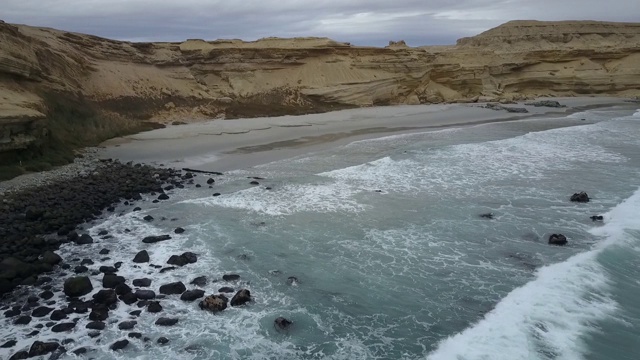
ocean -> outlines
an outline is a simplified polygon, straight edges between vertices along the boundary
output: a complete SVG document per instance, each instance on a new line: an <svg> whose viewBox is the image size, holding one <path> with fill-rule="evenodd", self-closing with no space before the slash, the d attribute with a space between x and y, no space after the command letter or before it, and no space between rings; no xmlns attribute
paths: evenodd
<svg viewBox="0 0 640 360"><path fill-rule="evenodd" d="M120 205L114 213L86 227L93 236L106 229L115 237L82 247L67 244L59 250L65 259L87 257L108 246L110 258L95 262L95 267L123 260L119 273L129 279L152 278L152 290L172 281L190 282L198 276L207 276L206 295L224 286L250 289L254 301L213 315L173 294L160 300L164 311L157 314L142 312L133 331L141 332L149 341L131 339L128 347L115 353L108 348L114 341L128 337L117 325L138 307L121 304L111 315L101 336L91 339L83 317L74 331L63 335L42 331L37 339L72 339L61 358L75 358L71 351L82 346L92 350L86 356L97 359L403 359L455 360L640 359L640 112L632 104L565 114L369 139L217 176L213 185L207 185L208 174L194 178L203 187L170 190L168 201L152 203L153 196L136 203L143 211L133 213L130 206ZM167 272L131 262L135 253L146 248L153 264L165 264L170 255L190 251L198 254L198 262ZM29 346L35 338L26 337L40 318L26 328L2 325L0 337L17 336L17 350ZM171 241L143 245L142 237L172 233ZM179 318L177 326L161 327L153 324L161 315ZM568 238L567 246L548 245L547 238L557 232ZM569 202L571 194L585 190L591 199L588 203ZM294 322L286 331L275 328L273 320L281 316ZM222 281L222 274L239 274L240 281ZM170 340L164 346L155 342L160 336ZM186 230L183 234L172 234L178 225ZM603 215L604 221L591 221L592 215ZM142 220L145 214L156 218L152 223Z"/></svg>

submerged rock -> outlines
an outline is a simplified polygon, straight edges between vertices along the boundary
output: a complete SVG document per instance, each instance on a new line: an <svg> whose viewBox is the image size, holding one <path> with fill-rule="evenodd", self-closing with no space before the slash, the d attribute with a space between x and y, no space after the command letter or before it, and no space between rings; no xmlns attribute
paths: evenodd
<svg viewBox="0 0 640 360"><path fill-rule="evenodd" d="M148 236L144 238L143 238L142 242L145 243L154 243L171 239L171 236L169 235L161 235L157 236Z"/></svg>
<svg viewBox="0 0 640 360"><path fill-rule="evenodd" d="M161 326L172 326L178 323L179 319L175 318L171 318L161 317L155 323L156 325Z"/></svg>
<svg viewBox="0 0 640 360"><path fill-rule="evenodd" d="M575 193L571 196L570 201L575 202L585 203L590 201L590 199L587 193L585 192L581 192L579 193Z"/></svg>
<svg viewBox="0 0 640 360"><path fill-rule="evenodd" d="M128 346L129 342L127 339L123 339L113 343L110 347L111 350L116 351L123 349Z"/></svg>
<svg viewBox="0 0 640 360"><path fill-rule="evenodd" d="M224 275L223 276L223 280L226 281L233 281L238 280L240 279L240 275L234 274L226 274Z"/></svg>
<svg viewBox="0 0 640 360"><path fill-rule="evenodd" d="M239 306L244 304L252 300L251 297L250 291L246 289L241 289L234 295L230 302L231 306Z"/></svg>
<svg viewBox="0 0 640 360"><path fill-rule="evenodd" d="M567 244L568 243L567 239L564 235L560 234L551 234L549 238L548 243L552 245L557 245L562 246Z"/></svg>
<svg viewBox="0 0 640 360"><path fill-rule="evenodd" d="M190 282L190 284L198 286L206 286L207 284L207 279L205 276L196 277L196 278Z"/></svg>
<svg viewBox="0 0 640 360"><path fill-rule="evenodd" d="M293 322L283 317L279 317L274 320L274 327L276 327L276 329L285 330L289 328L293 323Z"/></svg>

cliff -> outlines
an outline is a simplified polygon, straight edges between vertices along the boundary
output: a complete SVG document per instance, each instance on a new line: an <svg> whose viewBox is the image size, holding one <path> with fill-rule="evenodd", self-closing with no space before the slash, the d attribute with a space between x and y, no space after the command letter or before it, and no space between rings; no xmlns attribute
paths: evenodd
<svg viewBox="0 0 640 360"><path fill-rule="evenodd" d="M52 143L80 146L147 127L152 123L189 122L203 119L298 114L361 106L509 99L545 96L601 95L640 96L640 24L581 21L551 22L513 21L473 37L460 39L455 46L409 48L401 40L383 48L359 47L322 38L267 38L252 42L237 40L206 41L194 39L179 43L131 43L50 29L0 23L0 165L46 154Z"/></svg>

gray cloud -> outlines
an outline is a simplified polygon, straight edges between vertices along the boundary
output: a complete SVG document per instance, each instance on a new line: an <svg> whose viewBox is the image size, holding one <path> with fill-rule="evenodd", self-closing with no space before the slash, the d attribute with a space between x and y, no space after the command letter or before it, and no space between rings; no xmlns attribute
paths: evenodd
<svg viewBox="0 0 640 360"><path fill-rule="evenodd" d="M451 44L460 37L473 35L510 20L521 19L553 20L584 19L615 21L640 21L640 0L535 0L383 0L247 0L241 1L191 0L3 0L1 18L8 22L50 27L118 39L137 41L179 41L189 38L215 39L220 38L238 38L249 40L270 36L288 37L301 36L323 36L360 45L384 45L390 40L406 40L410 45Z"/></svg>

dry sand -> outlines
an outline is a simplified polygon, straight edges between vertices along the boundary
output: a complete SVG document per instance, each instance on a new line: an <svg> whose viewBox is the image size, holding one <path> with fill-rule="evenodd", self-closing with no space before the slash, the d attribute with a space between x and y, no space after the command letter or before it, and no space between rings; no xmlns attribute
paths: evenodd
<svg viewBox="0 0 640 360"><path fill-rule="evenodd" d="M257 165L321 150L359 140L400 133L419 132L449 127L462 126L501 121L509 121L537 116L573 112L590 107L623 104L625 99L601 97L554 98L567 108L554 108L526 106L522 103L505 106L528 108L529 114L517 114L480 108L484 104L457 104L373 107L310 115L228 120L215 120L203 123L174 126L110 140L102 144L101 157L181 168L185 167L213 171L225 171Z"/></svg>

